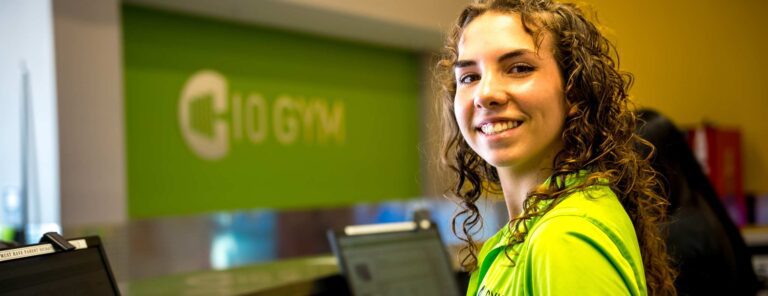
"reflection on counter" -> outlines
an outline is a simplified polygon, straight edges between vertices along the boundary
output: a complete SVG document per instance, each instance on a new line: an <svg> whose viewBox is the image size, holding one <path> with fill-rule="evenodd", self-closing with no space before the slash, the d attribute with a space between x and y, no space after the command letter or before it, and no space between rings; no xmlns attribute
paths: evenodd
<svg viewBox="0 0 768 296"><path fill-rule="evenodd" d="M282 286L293 283L311 281L319 278L337 274L339 270L336 264L336 258L332 256L316 256L307 258L289 259L273 262L258 264L218 271L201 271L134 281L120 284L120 289L123 295L240 295Z"/></svg>

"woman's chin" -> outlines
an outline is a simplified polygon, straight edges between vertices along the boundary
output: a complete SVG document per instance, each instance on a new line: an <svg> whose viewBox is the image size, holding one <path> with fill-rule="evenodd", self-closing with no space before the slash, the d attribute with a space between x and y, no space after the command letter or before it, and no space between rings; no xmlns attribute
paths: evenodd
<svg viewBox="0 0 768 296"><path fill-rule="evenodd" d="M514 156L506 155L500 155L490 155L483 157L486 162L493 166L497 168L513 167L519 162L519 158Z"/></svg>

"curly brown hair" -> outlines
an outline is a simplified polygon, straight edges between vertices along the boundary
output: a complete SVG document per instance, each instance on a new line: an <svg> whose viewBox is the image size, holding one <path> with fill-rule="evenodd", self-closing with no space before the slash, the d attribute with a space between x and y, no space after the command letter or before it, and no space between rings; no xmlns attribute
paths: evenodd
<svg viewBox="0 0 768 296"><path fill-rule="evenodd" d="M548 33L553 39L556 60L563 79L565 97L570 107L561 136L563 147L555 156L552 165L549 185L529 192L524 202L522 214L508 222L513 234L507 249L524 241L527 231L525 222L535 217L543 215L562 198L573 192L598 183L607 183L616 194L633 223L639 241L649 295L675 295L675 289L673 284L676 273L671 266L662 234L665 226L667 202L655 173L648 161L654 150L653 146L635 133L636 117L627 95L633 79L632 74L618 70L618 55L615 48L609 41L576 5L545 0L480 0L466 7L449 33L445 47L436 68L438 84L442 86L444 133L442 159L456 175L456 182L451 191L460 198L462 209L453 217L453 232L465 243L462 264L467 270L475 270L477 263L477 246L472 238L482 227L482 221L476 202L484 193L498 191L500 182L497 170L472 150L462 136L454 113L453 104L457 86L453 70L457 57L457 44L465 27L476 18L488 11L516 14L520 16L525 29L540 46L544 33ZM564 178L583 170L588 171L584 184L568 189ZM642 156L635 148L639 145L647 146L651 153ZM461 234L456 230L459 224L461 228Z"/></svg>

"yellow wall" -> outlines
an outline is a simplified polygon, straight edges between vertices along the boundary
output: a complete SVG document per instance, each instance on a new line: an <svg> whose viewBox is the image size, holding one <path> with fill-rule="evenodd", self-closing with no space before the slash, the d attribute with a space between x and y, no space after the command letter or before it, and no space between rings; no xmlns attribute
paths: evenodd
<svg viewBox="0 0 768 296"><path fill-rule="evenodd" d="M768 34L768 1L755 0L714 1L674 0L642 0L638 1L588 0L588 4L596 11L599 22L606 27L608 36L616 43L621 57L621 68L634 73L636 80L631 93L639 107L651 107L670 117L680 126L690 126L706 120L721 126L736 127L742 131L745 190L762 194L768 193L768 125L763 121L768 121Z"/></svg>

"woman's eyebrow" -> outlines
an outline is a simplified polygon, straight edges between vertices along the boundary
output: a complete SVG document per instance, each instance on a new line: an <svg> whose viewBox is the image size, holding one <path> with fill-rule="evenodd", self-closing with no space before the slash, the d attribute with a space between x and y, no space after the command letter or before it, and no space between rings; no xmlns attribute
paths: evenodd
<svg viewBox="0 0 768 296"><path fill-rule="evenodd" d="M504 62L506 60L518 57L524 55L528 53L532 53L532 51L528 49L517 49L506 53L500 56L497 60L498 63ZM476 62L473 60L459 60L454 63L454 69L468 67L476 65Z"/></svg>
<svg viewBox="0 0 768 296"><path fill-rule="evenodd" d="M454 63L454 69L468 67L476 65L476 62L472 60L459 60Z"/></svg>
<svg viewBox="0 0 768 296"><path fill-rule="evenodd" d="M519 49L503 54L496 60L500 63L505 61L506 60L515 58L524 55L528 53L532 53L532 51L528 49Z"/></svg>

